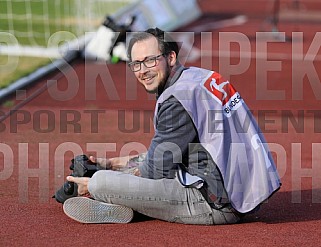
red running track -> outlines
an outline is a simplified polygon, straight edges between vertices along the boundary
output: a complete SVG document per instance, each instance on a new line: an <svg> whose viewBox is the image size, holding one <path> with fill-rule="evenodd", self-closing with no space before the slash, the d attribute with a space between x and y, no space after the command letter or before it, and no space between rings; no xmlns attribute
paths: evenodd
<svg viewBox="0 0 321 247"><path fill-rule="evenodd" d="M292 48L298 53L301 46L304 52L317 44L317 33L320 25L316 23L280 23L280 30L291 36L293 31L303 31L304 38L303 42L270 42L268 46L269 59L280 63L276 71L265 74L266 65L262 64L261 52L256 52L262 41L256 34L262 26L268 1L247 1L239 8L239 12L250 16L248 22L242 25L209 30L210 35L200 39L200 34L195 34L195 46L207 51L205 55L196 61L185 65L210 66L224 75L228 74L230 78L256 116L274 155L283 184L282 188L257 213L247 216L241 224L225 226L199 226L175 224L137 216L133 223L122 225L86 225L75 222L64 215L61 205L50 198L56 188L60 186L68 172L69 161L74 156L70 149L76 154L82 152L95 154L94 150L101 149L110 157L126 152L125 148L132 142L140 142L142 148L147 147L152 136L152 118L154 102L136 83L124 64L109 65L76 61L67 72L51 75L26 90L26 98L42 88L53 78L57 80L58 90L53 86L44 91L0 124L1 135L0 170L0 212L2 226L0 232L0 246L182 246L320 246L319 239L321 232L321 153L320 134L321 130L320 99L320 52L316 50L317 54L312 63L298 64L292 63ZM223 53L218 57L216 51L224 45L218 36L224 32L236 32L244 34L249 47L240 59L238 54L229 60L231 64L248 63L241 73L236 69L227 69ZM215 12L236 11L235 6L229 9L229 3L217 3L218 8L213 8L212 1L204 0L200 2L203 10L213 16ZM231 43L231 50L238 52L239 46ZM256 2L260 2L261 15L254 9L259 6ZM180 31L192 30L193 24ZM10 99L17 104L23 102L14 98ZM6 112L10 110L3 106L0 112ZM69 94L62 94L68 89ZM309 77L301 74L308 73Z"/></svg>

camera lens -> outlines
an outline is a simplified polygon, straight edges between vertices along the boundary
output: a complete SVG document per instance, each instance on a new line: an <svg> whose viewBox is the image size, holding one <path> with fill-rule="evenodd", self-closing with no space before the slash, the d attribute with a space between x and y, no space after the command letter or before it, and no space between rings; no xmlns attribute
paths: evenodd
<svg viewBox="0 0 321 247"><path fill-rule="evenodd" d="M64 183L64 190L65 194L70 195L72 195L74 193L75 187L76 186L75 183L67 181L67 182Z"/></svg>

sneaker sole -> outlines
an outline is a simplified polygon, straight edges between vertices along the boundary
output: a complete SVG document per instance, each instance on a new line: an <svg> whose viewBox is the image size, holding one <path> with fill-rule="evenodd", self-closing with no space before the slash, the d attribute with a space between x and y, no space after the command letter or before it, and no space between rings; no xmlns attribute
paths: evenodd
<svg viewBox="0 0 321 247"><path fill-rule="evenodd" d="M74 197L66 200L63 206L64 213L69 217L79 222L84 223L127 223L131 221L133 217L133 210L125 206L110 204L98 201L84 197Z"/></svg>

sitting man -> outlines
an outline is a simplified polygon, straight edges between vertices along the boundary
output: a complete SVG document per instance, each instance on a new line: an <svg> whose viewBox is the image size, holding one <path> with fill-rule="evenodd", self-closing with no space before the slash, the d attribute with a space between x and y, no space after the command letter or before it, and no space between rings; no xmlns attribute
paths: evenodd
<svg viewBox="0 0 321 247"><path fill-rule="evenodd" d="M106 169L97 171L91 178L68 176L67 180L78 184L78 195L89 195L90 198L79 196L68 199L64 204L64 211L70 217L80 222L91 223L126 223L131 221L134 211L150 217L171 222L190 224L204 224L209 225L238 223L245 214L256 209L280 187L280 180L275 165L262 135L254 119L240 95L231 84L215 72L195 67L185 68L178 61L178 46L168 34L157 28L133 34L128 46L129 66L139 81L145 88L148 93L156 94L157 100L155 112L155 133L147 152L137 157L122 157L107 159L89 158ZM116 171L127 166L128 172Z"/></svg>

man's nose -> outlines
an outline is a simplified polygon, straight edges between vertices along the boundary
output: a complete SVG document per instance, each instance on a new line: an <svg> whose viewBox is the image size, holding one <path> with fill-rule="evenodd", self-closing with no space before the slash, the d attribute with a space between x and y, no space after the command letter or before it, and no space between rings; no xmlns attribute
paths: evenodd
<svg viewBox="0 0 321 247"><path fill-rule="evenodd" d="M141 67L140 73L144 73L150 69L148 68L147 68L142 62Z"/></svg>

